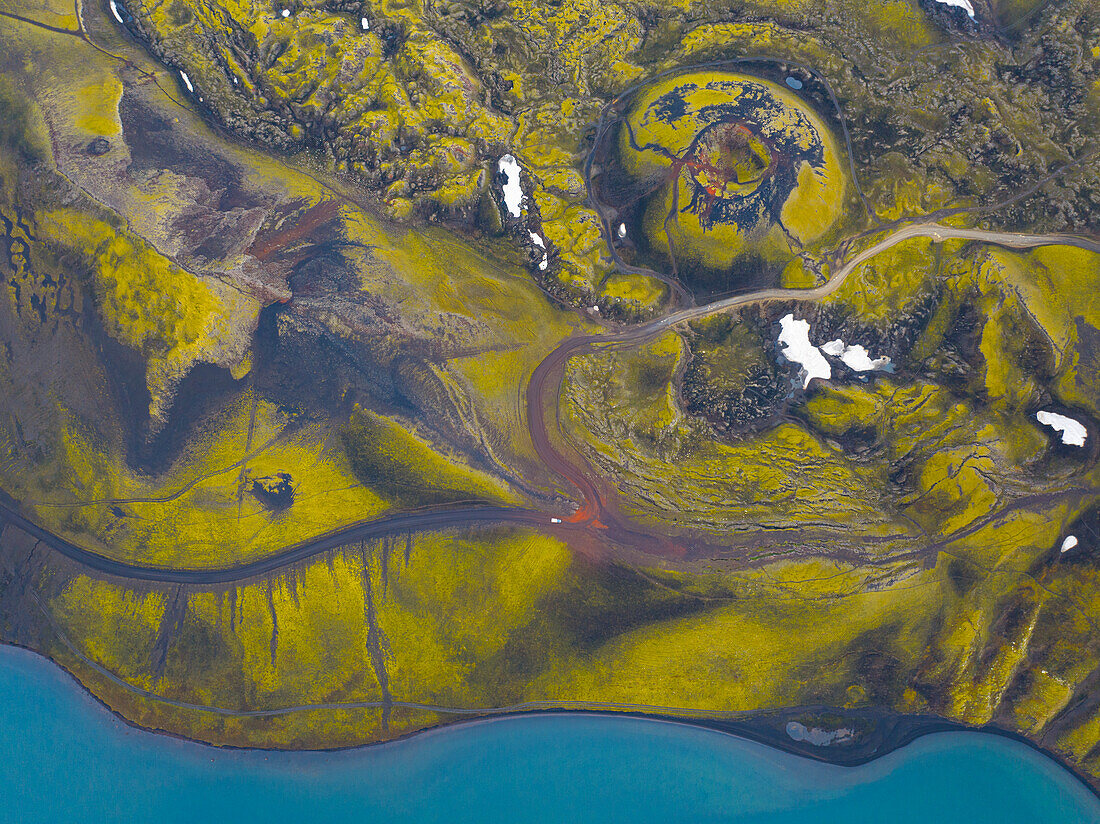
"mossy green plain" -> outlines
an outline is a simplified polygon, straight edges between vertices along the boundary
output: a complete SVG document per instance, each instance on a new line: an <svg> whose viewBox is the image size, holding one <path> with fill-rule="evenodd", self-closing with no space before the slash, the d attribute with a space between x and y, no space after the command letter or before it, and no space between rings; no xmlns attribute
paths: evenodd
<svg viewBox="0 0 1100 824"><path fill-rule="evenodd" d="M213 586L127 581L79 567L9 525L0 534L0 638L44 650L123 716L142 725L224 745L329 748L386 739L455 719L445 711L586 700L719 713L804 705L877 706L1017 730L1095 777L1100 775L1096 551L1084 531L1096 521L1100 254L1065 241L1026 251L992 243L911 238L869 259L822 301L774 300L650 335L643 343L598 343L565 363L552 438L584 459L612 514L654 539L641 549L617 542L608 524L570 525L577 491L542 460L525 393L540 364L564 341L670 312L679 298L666 273L614 261L635 253L589 194L591 128L617 100L638 144L657 140L675 157L702 129L639 122L653 101L694 82L705 98L713 80L758 87L821 143L820 174L793 167L794 193L767 205L775 225L680 233L672 244L717 270L749 250L777 269L780 287L818 288L848 259L909 220L1010 232L1090 236L1096 168L1086 162L1098 113L1093 85L1100 17L1087 3L995 3L1004 39L916 2L734 3L712 8L508 0L497 5L392 3L271 5L210 0L122 4L130 27L118 27L106 8L17 0L0 19L0 272L0 487L39 525L103 556L138 566L203 571L258 561L332 531L403 513L473 506L538 512L543 525L448 526L354 542L263 575ZM894 372L852 373L834 359L835 379L803 387L779 351L777 320L787 312L810 321L817 345L834 336L891 357ZM708 143L740 193L758 184L768 122ZM507 151L523 167L524 215L513 221L501 206L496 160ZM1089 447L1071 448L1035 420L1037 409L1058 409L1088 423ZM664 181L640 225L666 226L673 189ZM650 183L668 173L668 157L653 152L654 169L625 159L625 173ZM1058 552L1071 529L1083 538L1077 554ZM534 231L548 247L545 270L530 243Z"/></svg>

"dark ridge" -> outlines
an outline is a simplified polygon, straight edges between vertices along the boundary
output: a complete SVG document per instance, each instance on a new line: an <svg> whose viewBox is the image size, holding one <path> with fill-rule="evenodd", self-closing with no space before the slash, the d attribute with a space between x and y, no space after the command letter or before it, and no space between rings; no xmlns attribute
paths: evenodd
<svg viewBox="0 0 1100 824"><path fill-rule="evenodd" d="M202 421L220 410L239 387L227 368L201 362L195 365L176 388L172 405L168 411L167 422L155 435L142 437L129 461L132 467L141 471L156 474L168 469L186 443L197 431ZM144 434L149 432L148 416L146 412Z"/></svg>
<svg viewBox="0 0 1100 824"><path fill-rule="evenodd" d="M81 329L96 351L102 364L108 393L117 412L123 432L127 462L132 466L139 462L137 458L148 422L148 413L151 400L147 387L145 358L135 350L115 340L105 330L98 312L88 300L80 320Z"/></svg>
<svg viewBox="0 0 1100 824"><path fill-rule="evenodd" d="M81 318L81 328L96 351L103 366L107 392L116 410L122 431L127 465L137 471L156 474L167 469L200 422L225 402L238 385L227 369L209 364L197 364L176 388L173 402L167 414L167 422L157 433L152 433L149 412L151 397L147 387L146 360L139 352L117 341L107 333L97 312L89 302Z"/></svg>
<svg viewBox="0 0 1100 824"><path fill-rule="evenodd" d="M381 363L364 347L357 347L332 335L322 326L282 304L274 304L262 310L255 340L253 379L258 392L291 412L312 415L323 413L340 418L348 416L356 402L389 406L401 402L392 365Z"/></svg>
<svg viewBox="0 0 1100 824"><path fill-rule="evenodd" d="M292 505L294 497L293 477L288 472L279 472L274 475L252 478L251 493L267 509L274 512L283 511Z"/></svg>

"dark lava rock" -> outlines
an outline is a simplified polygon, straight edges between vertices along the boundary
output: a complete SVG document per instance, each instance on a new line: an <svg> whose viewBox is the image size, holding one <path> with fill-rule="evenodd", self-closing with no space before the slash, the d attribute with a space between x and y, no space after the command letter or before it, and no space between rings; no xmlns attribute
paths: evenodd
<svg viewBox="0 0 1100 824"><path fill-rule="evenodd" d="M253 479L251 492L265 508L275 511L280 511L286 509L293 503L294 489L292 483L292 476L284 471L271 476L260 477Z"/></svg>
<svg viewBox="0 0 1100 824"><path fill-rule="evenodd" d="M111 144L106 138L99 136L88 143L86 149L89 155L96 157L105 155L111 149Z"/></svg>

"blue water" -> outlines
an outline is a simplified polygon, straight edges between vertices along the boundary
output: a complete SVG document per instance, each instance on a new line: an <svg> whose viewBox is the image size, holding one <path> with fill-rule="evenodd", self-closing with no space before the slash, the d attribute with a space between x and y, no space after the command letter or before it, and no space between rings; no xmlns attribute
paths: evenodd
<svg viewBox="0 0 1100 824"><path fill-rule="evenodd" d="M115 718L56 667L31 652L0 646L0 820L16 822L250 822L308 824L324 822L708 822L922 824L1100 823L1100 802L1058 764L1025 746L1000 737L975 733L936 733L862 768L850 769L815 763L730 736L678 724L590 715L527 716L458 726L387 745L333 753L273 753L221 750L136 730Z"/></svg>

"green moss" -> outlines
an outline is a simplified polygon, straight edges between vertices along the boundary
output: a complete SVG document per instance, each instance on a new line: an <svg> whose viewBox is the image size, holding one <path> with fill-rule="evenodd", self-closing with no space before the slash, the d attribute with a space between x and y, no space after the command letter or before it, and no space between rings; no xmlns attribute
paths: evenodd
<svg viewBox="0 0 1100 824"><path fill-rule="evenodd" d="M119 445L98 437L67 416L60 439L62 445L30 480L23 499L43 524L97 548L104 555L139 563L187 568L217 566L259 557L343 525L377 515L393 504L380 491L358 482L341 450L341 439L322 426L298 427L281 410L246 393L203 427L181 455L160 477L150 477L126 466ZM294 492L290 507L273 511L252 493L253 479L276 476L287 472Z"/></svg>
<svg viewBox="0 0 1100 824"><path fill-rule="evenodd" d="M1100 582L1091 566L1051 552L1095 485L1096 469L1049 448L1028 410L1042 400L1095 409L1096 256L1065 248L1018 254L910 241L866 264L833 299L832 311L900 341L899 323L922 332L894 378L814 387L778 428L724 440L683 410L676 382L689 356L715 386L737 393L767 357L743 321L717 320L695 328L691 351L672 333L638 350L604 350L569 365L562 423L630 514L655 530L709 536L711 566L672 554L628 567L579 560L578 551L601 551L597 529L570 547L547 536L504 530L383 542L351 549L233 593L140 591L54 569L45 599L71 639L123 677L171 698L240 709L391 698L468 706L523 700L616 699L726 709L812 703L884 705L1024 728L1095 770L1100 732L1087 681L1097 665ZM245 0L132 4L161 50L192 77L210 112L238 135L331 167L359 200L377 197L402 221L438 213L459 222L476 208L496 230L485 173L506 149L523 159L559 280L579 298L655 308L663 290L652 279L609 274L595 211L585 201L583 132L611 97L644 77L711 59L765 54L811 65L830 81L848 113L858 171L883 221L974 201L984 205L1002 178L1017 191L1075 152L1090 130L1067 120L1059 90L1040 78L1004 83L990 65L1012 65L1011 47L946 35L915 2L746 0L740 22L720 21L726 11L667 1L643 9L579 0L553 4L513 0L496 9L368 1L371 31L310 1L282 21L275 7ZM344 426L304 420L242 389L155 479L128 468L108 401L80 399L99 363L64 317L13 321L0 366L0 472L44 525L119 558L169 565L224 566L397 507L461 499L516 500L506 487L423 433L430 430L550 495L561 482L539 465L528 435L522 393L535 365L565 337L592 326L544 299L508 240L468 243L437 227L394 232L345 202L334 242L362 293L397 316L394 326L428 352L414 372L432 390L412 402L433 419L418 434L397 420L361 410ZM195 203L188 174L137 180L118 117L123 72L159 69L85 4L84 18L97 42L122 54L125 64L67 36L0 20L8 67L41 106L12 113L0 152L23 168L49 128L69 179L117 210L113 217L81 200L35 204L15 231L33 268L52 277L83 260L110 334L147 357L158 396L193 361L221 362L241 380L255 303L232 304L214 276L195 276L169 260L169 221ZM447 720L427 711L309 711L263 720L213 716L133 697L53 645L52 650L126 717L160 728L239 745L330 746L376 740ZM266 205L332 197L312 178L213 137L187 108L162 100L155 84L126 87L199 145L226 154ZM784 284L808 287L822 277L775 232L744 238L714 231L700 257L721 268L739 247L787 265ZM804 242L842 242L828 180L824 196L795 199L780 215ZM294 503L275 513L249 492L251 480L292 475ZM998 226L1045 212L1087 215L1081 178L1063 177L1059 211L1022 207ZM58 0L16 0L15 10L72 28L76 15ZM392 347L353 333L319 309L316 321L348 347ZM111 139L111 154L94 165L80 151L97 134ZM739 188L753 177L751 150L731 158ZM43 375L41 352L67 355L59 375ZM211 261L209 275L236 278L238 259ZM1052 6L1048 42L1073 30ZM925 294L941 301L928 326L916 315ZM69 184L38 169L45 190L68 191ZM671 195L652 209L651 228L676 204ZM3 169L5 198L19 177L10 162ZM1080 106L1095 108L1096 86L1087 81ZM1010 167L985 163L1003 147ZM1044 56L1032 41L1019 54Z"/></svg>
<svg viewBox="0 0 1100 824"><path fill-rule="evenodd" d="M633 353L612 351L573 360L567 372L562 403L563 427L605 477L611 478L624 509L656 530L671 525L727 536L753 525L780 526L804 521L858 524L870 531L882 530L892 517L878 505L877 472L867 467L851 465L841 450L792 423L730 442L716 441L701 423L685 416L673 381L683 345L678 336L670 335ZM652 348L675 345L676 359ZM784 552L779 539L770 549ZM729 329L731 342L741 336Z"/></svg>
<svg viewBox="0 0 1100 824"><path fill-rule="evenodd" d="M928 532L946 534L962 529L990 513L1002 494L1046 451L1046 442L1023 410L999 412L962 403L944 388L924 383L901 385L882 380L875 387L857 386L823 388L805 404L809 423L825 434L856 444L882 460L883 482L889 465L893 483L904 488L898 504ZM1042 477L1029 476L1037 488L1046 482Z"/></svg>
<svg viewBox="0 0 1100 824"><path fill-rule="evenodd" d="M818 239L840 217L846 185L837 149L827 127L799 98L776 85L743 75L710 70L663 79L644 91L633 105L620 135L619 158L626 172L640 184L666 178L644 207L643 227L648 244L667 258L717 271L727 270L738 256L750 250L769 260L789 259L791 245L807 245ZM715 119L714 111L727 112L728 126ZM762 197L768 201L746 207Z"/></svg>
<svg viewBox="0 0 1100 824"><path fill-rule="evenodd" d="M658 309L667 296L668 290L667 286L655 278L639 275L611 274L604 280L600 294L601 300L606 301L612 306L619 306L629 311L648 312Z"/></svg>
<svg viewBox="0 0 1100 824"><path fill-rule="evenodd" d="M16 89L9 78L0 77L0 158L30 164L40 163L50 156L48 136L44 134L40 115L34 109L30 101Z"/></svg>
<svg viewBox="0 0 1100 824"><path fill-rule="evenodd" d="M725 711L820 702L842 705L849 687L863 680L861 657L847 652L863 635L885 625L894 627L889 649L905 666L917 657L930 622L929 592L911 588L908 593L854 593L847 588L858 585L858 573L838 565L807 562L779 565L743 577L749 588L727 602L717 601L694 614L657 621L606 642L595 655L577 661L573 668L554 668L538 684L540 691L556 696L602 701L642 701L649 704ZM781 594L788 586L799 593L793 601L785 601Z"/></svg>
<svg viewBox="0 0 1100 824"><path fill-rule="evenodd" d="M1098 415L1100 408L1096 400L1100 395L1094 360L1097 356L1092 345L1083 343L1082 335L1095 335L1100 328L1100 298L1096 287L1100 284L1100 255L1070 246L1050 246L1022 255L1000 250L990 251L984 261L980 274L985 281L1001 289L1003 294L1018 307L1018 325L1039 326L1034 332L1046 337L1044 344L1053 350L1057 389L1064 402L1083 406ZM1020 344L1020 337L1016 336L1016 349Z"/></svg>
<svg viewBox="0 0 1100 824"><path fill-rule="evenodd" d="M414 507L432 503L477 500L508 500L512 497L499 483L445 458L420 439L391 419L357 408L342 433L352 471L363 482L381 490L405 507Z"/></svg>
<svg viewBox="0 0 1100 824"><path fill-rule="evenodd" d="M928 297L937 290L944 266L944 259L950 260L951 253L957 246L946 248L923 237L902 242L868 260L851 273L840 288L826 299L828 303L838 305L846 311L854 312L862 321L872 323L879 321L896 322L901 314L911 309L920 299Z"/></svg>
<svg viewBox="0 0 1100 824"><path fill-rule="evenodd" d="M723 314L700 321L692 325L693 338L691 348L693 370L697 371L699 379L705 381L716 394L729 394L741 392L751 377L761 370L767 370L770 365L763 348L760 332L739 317Z"/></svg>
<svg viewBox="0 0 1100 824"><path fill-rule="evenodd" d="M456 706L483 706L501 685L488 683L476 667L502 650L511 636L537 618L537 606L573 576L569 551L556 540L506 529L462 538L431 536L364 546L358 551L307 564L292 579L247 585L228 593L134 594L119 586L83 576L66 581L47 606L56 621L78 641L82 654L139 687L186 701L234 709L258 709L317 702L407 700ZM177 715L169 708L116 689L110 692L111 702L150 724L155 719L202 739L265 746L311 746L359 743L395 735L426 722L422 716L384 727L378 714L356 712L292 713L256 722L192 711Z"/></svg>
<svg viewBox="0 0 1100 824"><path fill-rule="evenodd" d="M97 301L107 332L119 342L139 352L147 361L147 381L151 397L150 416L161 423L175 386L196 362L223 359L225 347L234 349L229 357L234 364L243 358L246 342L236 335L232 318L240 311L239 299L219 288L216 292L203 280L178 267L143 240L135 237L120 226L70 208L53 210L37 215L36 222L42 238L78 254L92 271Z"/></svg>

